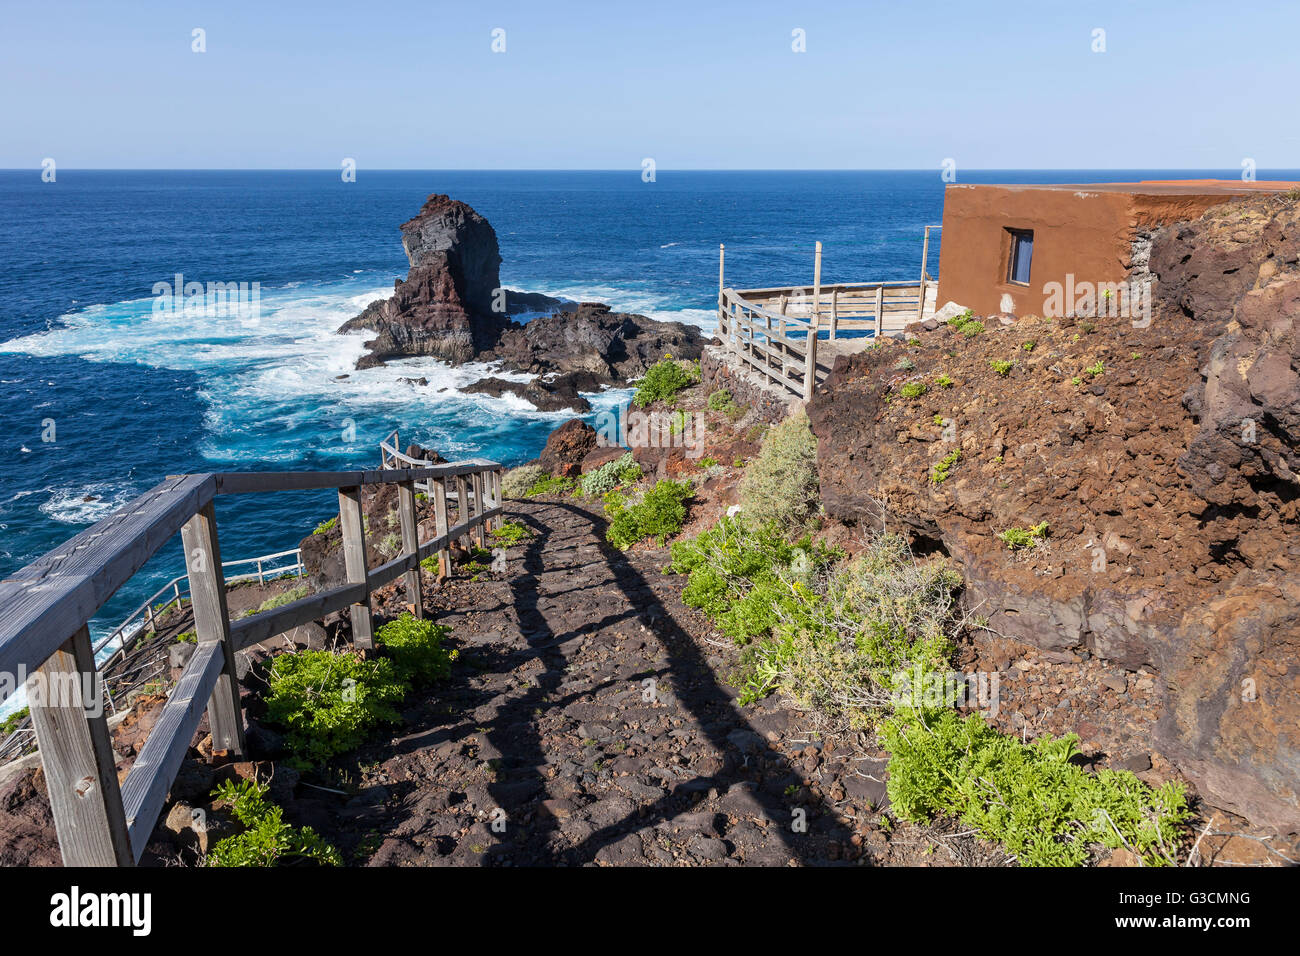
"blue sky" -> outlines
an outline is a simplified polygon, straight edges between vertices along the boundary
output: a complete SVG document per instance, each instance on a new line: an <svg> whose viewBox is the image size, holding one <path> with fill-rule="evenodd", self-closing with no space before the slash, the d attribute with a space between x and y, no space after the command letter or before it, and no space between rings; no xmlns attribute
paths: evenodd
<svg viewBox="0 0 1300 956"><path fill-rule="evenodd" d="M1300 125L1293 119L1300 64L1294 53L1300 5L1292 2L924 2L589 2L248 2L244 0L99 3L8 2L0 42L0 168L35 168L48 156L64 168L337 168L345 156L360 168L638 168L646 156L662 168L937 168L949 157L961 168L1222 168L1231 174L1249 156L1264 170L1300 166ZM193 29L206 30L206 53L191 52ZM492 30L505 29L506 52L492 53ZM792 52L794 29L806 31L806 53ZM1095 28L1105 29L1105 53L1092 52Z"/></svg>

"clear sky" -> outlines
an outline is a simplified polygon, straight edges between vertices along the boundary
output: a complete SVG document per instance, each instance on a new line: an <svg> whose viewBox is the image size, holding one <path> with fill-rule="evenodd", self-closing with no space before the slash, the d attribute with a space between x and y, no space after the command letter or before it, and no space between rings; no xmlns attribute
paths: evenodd
<svg viewBox="0 0 1300 956"><path fill-rule="evenodd" d="M4 0L0 21L0 168L37 168L49 156L62 168L336 168L349 156L360 168L637 168L649 156L662 168L937 168L950 157L959 168L1222 168L1231 174L1250 156L1262 170L1299 166L1300 2L1027 0L810 3L718 0L647 2L540 0L519 3L254 0L76 2ZM206 53L192 52L194 29L205 30ZM804 30L806 52L794 53L794 30ZM496 28L504 30L505 52L491 50ZM1095 29L1104 30L1105 52L1093 52Z"/></svg>

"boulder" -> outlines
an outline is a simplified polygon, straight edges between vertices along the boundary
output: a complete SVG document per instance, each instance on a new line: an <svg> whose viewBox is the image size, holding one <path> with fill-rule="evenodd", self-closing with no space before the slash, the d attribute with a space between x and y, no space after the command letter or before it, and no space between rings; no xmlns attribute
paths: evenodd
<svg viewBox="0 0 1300 956"><path fill-rule="evenodd" d="M580 469L582 461L597 446L597 433L593 427L579 419L571 419L552 431L539 458L539 464L553 474L564 475L575 468Z"/></svg>

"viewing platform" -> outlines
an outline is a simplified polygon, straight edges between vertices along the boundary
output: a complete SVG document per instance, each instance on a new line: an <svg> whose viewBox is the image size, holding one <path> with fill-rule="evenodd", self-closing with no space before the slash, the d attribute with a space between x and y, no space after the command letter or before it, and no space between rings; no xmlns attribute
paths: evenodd
<svg viewBox="0 0 1300 956"><path fill-rule="evenodd" d="M907 325L935 314L938 282L926 272L930 228L926 227L920 279L821 284L822 243L816 243L813 285L809 287L774 287L736 290L725 285L725 246L720 246L717 336L721 339L730 363L768 386L810 401L816 383L826 379L838 355L862 351L883 335L901 335Z"/></svg>

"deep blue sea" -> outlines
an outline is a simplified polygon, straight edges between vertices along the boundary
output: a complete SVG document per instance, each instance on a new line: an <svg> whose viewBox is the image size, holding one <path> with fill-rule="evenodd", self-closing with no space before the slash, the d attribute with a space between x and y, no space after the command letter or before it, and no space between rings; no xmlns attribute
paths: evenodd
<svg viewBox="0 0 1300 956"><path fill-rule="evenodd" d="M378 441L391 430L453 458L482 455L513 464L534 457L565 413L541 414L515 400L458 394L485 369L453 369L423 358L355 373L365 334L340 336L334 330L407 273L398 225L417 212L427 194L442 191L471 204L495 226L501 245L503 284L712 327L719 242L726 242L729 286L811 285L814 241L824 242L824 282L917 277L924 225L941 223L943 186L939 172L660 172L652 184L632 172L365 172L346 184L337 171L60 171L55 183L43 183L38 170L0 171L0 574L10 573L171 474L213 470L307 469L375 466ZM222 549L226 560L291 548L337 505L329 494L281 494L218 500ZM154 314L153 285L181 273L187 281L260 282L262 313L259 323ZM96 623L101 634L182 567L178 542L171 543L110 602ZM961 175L962 182L1093 182L1181 176L1233 176L1233 171L984 172ZM420 389L397 383L400 376L427 377L434 386ZM938 272L938 242L932 243L929 272ZM597 406L615 403L623 393L604 393Z"/></svg>

